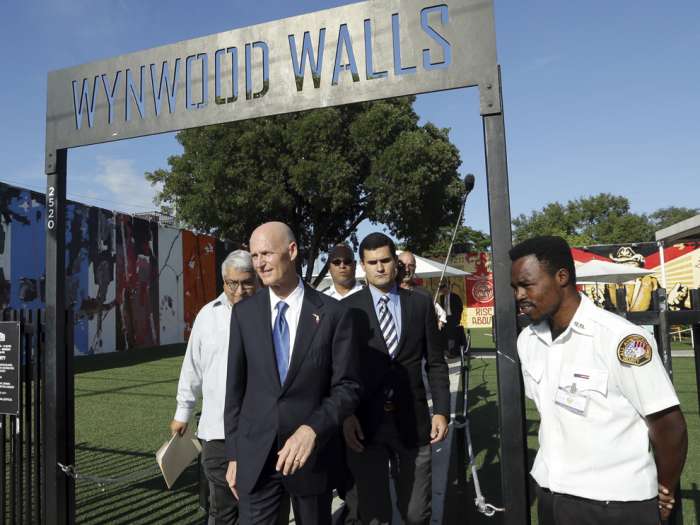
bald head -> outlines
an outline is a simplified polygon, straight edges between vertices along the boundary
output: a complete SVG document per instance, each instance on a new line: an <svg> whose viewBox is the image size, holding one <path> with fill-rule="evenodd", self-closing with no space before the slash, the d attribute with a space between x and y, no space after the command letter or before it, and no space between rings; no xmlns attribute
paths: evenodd
<svg viewBox="0 0 700 525"><path fill-rule="evenodd" d="M262 235L270 239L274 239L279 242L286 244L294 242L296 244L296 239L294 234L290 227L284 223L277 221L271 221L258 226L251 235L251 244L253 241L253 237Z"/></svg>
<svg viewBox="0 0 700 525"><path fill-rule="evenodd" d="M295 263L298 252L296 240L293 232L287 225L281 222L269 222L261 225L254 230L250 239L250 251L256 272L265 286L269 286L281 297L286 297L294 288L298 281Z"/></svg>
<svg viewBox="0 0 700 525"><path fill-rule="evenodd" d="M415 285L414 280L416 268L416 260L414 255L409 251L403 251L398 257L400 262L403 263L403 271L400 286L410 289Z"/></svg>

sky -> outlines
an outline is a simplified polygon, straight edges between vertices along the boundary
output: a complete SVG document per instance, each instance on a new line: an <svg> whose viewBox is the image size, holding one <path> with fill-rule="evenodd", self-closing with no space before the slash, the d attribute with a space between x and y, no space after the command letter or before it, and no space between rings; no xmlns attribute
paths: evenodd
<svg viewBox="0 0 700 525"><path fill-rule="evenodd" d="M667 2L636 0L567 2L495 0L495 15L498 58L502 73L512 216L527 214L554 201L562 202L603 192L627 196L635 214L670 206L700 207L700 2L694 0ZM0 139L1 181L45 192L43 165L47 72L152 47L345 4L344 0L257 0L253 2L121 0L4 0L0 28L0 72ZM155 209L152 199L158 191L146 182L143 173L167 166L167 157L182 152L172 133L70 150L68 160L68 198L130 214ZM474 173L477 182L465 209L465 224L488 232L489 226L482 129L476 88L420 95L414 106L422 121L450 129L450 140L459 148L462 160L460 174Z"/></svg>

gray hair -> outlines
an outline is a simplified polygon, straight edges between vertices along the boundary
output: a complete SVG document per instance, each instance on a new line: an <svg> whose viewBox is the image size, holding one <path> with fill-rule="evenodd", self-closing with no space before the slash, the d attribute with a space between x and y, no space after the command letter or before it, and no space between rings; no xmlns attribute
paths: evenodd
<svg viewBox="0 0 700 525"><path fill-rule="evenodd" d="M254 273L252 258L249 252L244 250L235 250L229 254L223 262L221 267L222 277L225 277L225 272L227 267L232 267L238 271Z"/></svg>

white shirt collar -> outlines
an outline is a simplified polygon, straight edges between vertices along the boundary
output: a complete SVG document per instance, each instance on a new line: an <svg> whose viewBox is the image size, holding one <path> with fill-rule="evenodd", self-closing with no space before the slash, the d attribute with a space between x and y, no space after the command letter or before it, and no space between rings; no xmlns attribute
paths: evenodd
<svg viewBox="0 0 700 525"><path fill-rule="evenodd" d="M301 307L301 303L303 299L304 289L303 281L298 277L298 282L296 287L287 297L283 299L278 296L275 293L272 288L268 288L270 296L271 311L274 312L278 302L283 301L288 305L291 310L295 311Z"/></svg>
<svg viewBox="0 0 700 525"><path fill-rule="evenodd" d="M340 300L353 294L362 289L364 287L357 281L355 281L355 285L344 295L341 295L337 290L334 283L332 283L326 294L336 299Z"/></svg>
<svg viewBox="0 0 700 525"><path fill-rule="evenodd" d="M558 337L563 338L571 329L583 335L593 335L589 327L589 307L598 308L585 295L579 294L581 301L575 313L566 329ZM542 341L548 345L552 345L551 330L548 321L543 321L535 325L531 325L532 330Z"/></svg>
<svg viewBox="0 0 700 525"><path fill-rule="evenodd" d="M220 301L221 303L229 308L233 307L232 306L231 302L229 301L228 297L225 292L222 292L220 296L218 296L216 301Z"/></svg>

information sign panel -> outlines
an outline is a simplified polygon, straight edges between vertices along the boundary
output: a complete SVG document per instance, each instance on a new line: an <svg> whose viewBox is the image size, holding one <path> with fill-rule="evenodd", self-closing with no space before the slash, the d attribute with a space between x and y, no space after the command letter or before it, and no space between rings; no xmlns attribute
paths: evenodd
<svg viewBox="0 0 700 525"><path fill-rule="evenodd" d="M0 414L20 415L20 327L18 322L0 322Z"/></svg>

